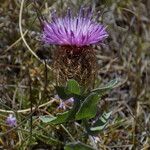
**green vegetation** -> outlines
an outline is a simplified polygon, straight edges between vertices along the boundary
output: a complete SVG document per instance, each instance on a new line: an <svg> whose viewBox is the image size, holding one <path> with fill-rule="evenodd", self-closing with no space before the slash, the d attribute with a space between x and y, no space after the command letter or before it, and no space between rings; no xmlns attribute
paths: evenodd
<svg viewBox="0 0 150 150"><path fill-rule="evenodd" d="M150 0L91 0L31 0L1 0L0 5L0 149L24 150L28 149L35 150L41 149L46 150L60 150L62 149L69 150L146 150L150 149L150 53ZM57 46L48 46L41 42L41 38L42 26L41 22L43 18L49 17L49 11L56 9L59 15L63 14L69 6L75 12L79 9L81 5L91 5L95 11L95 16L99 13L98 21L106 25L109 36L103 45L96 45L92 47L96 52L98 64L97 70L98 74L94 86L90 89L86 90L76 81L72 79L67 81L65 85L59 85L54 78L52 67L54 52ZM9 126L8 121L8 116L16 118L17 123L13 126Z"/></svg>

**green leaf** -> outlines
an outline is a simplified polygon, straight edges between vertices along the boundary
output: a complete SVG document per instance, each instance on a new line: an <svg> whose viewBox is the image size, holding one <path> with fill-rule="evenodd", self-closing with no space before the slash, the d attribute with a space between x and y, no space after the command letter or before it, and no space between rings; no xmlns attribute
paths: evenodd
<svg viewBox="0 0 150 150"><path fill-rule="evenodd" d="M95 150L93 148L88 145L85 144L80 142L73 142L75 143L70 143L65 146L64 149L65 150Z"/></svg>
<svg viewBox="0 0 150 150"><path fill-rule="evenodd" d="M105 85L98 88L92 90L92 92L98 92L96 91L100 92L98 91L104 91L112 89L118 84L118 80L116 79L114 79L112 80Z"/></svg>
<svg viewBox="0 0 150 150"><path fill-rule="evenodd" d="M71 94L80 95L80 87L78 83L76 82L78 81L76 81L72 79L68 81L67 84L67 89L66 87L67 94Z"/></svg>
<svg viewBox="0 0 150 150"><path fill-rule="evenodd" d="M54 120L51 121L52 124L60 124L68 121L68 115L69 117L68 113L69 115L69 111L67 111L63 113L58 113Z"/></svg>
<svg viewBox="0 0 150 150"><path fill-rule="evenodd" d="M80 107L80 100L76 98L74 98L74 104L71 110L69 110L68 119L68 120L72 120L75 119L75 116Z"/></svg>
<svg viewBox="0 0 150 150"><path fill-rule="evenodd" d="M76 96L77 97L78 95L79 97L81 92L79 84L75 81L76 80L71 79L67 82L67 86L66 87L60 86L56 86L55 88L57 92L57 93L61 99L68 99L68 98Z"/></svg>
<svg viewBox="0 0 150 150"><path fill-rule="evenodd" d="M52 116L46 115L48 116L40 116L39 119L44 123L48 123L56 119L57 118Z"/></svg>
<svg viewBox="0 0 150 150"><path fill-rule="evenodd" d="M70 121L74 119L75 119L75 115L78 110L79 110L80 104L80 100L76 99L74 99L74 104L71 110L67 111L63 113L59 113L55 116L57 117L46 116L42 116L41 115L40 120L42 120L42 122L46 123L55 124L59 124Z"/></svg>
<svg viewBox="0 0 150 150"><path fill-rule="evenodd" d="M108 121L112 113L113 112L107 112L109 113L104 112L100 118L98 119L94 125L95 126L89 129L92 131L100 131L104 129L107 124Z"/></svg>
<svg viewBox="0 0 150 150"><path fill-rule="evenodd" d="M56 86L55 88L59 97L62 99L66 99L70 98L70 94L69 96L66 92L66 87L62 87Z"/></svg>
<svg viewBox="0 0 150 150"><path fill-rule="evenodd" d="M89 119L94 117L96 115L97 109L97 104L99 100L100 96L96 93L91 93L83 102L81 105L79 110L76 115L76 119L78 120L82 119L89 118Z"/></svg>
<svg viewBox="0 0 150 150"><path fill-rule="evenodd" d="M56 117L46 116L42 116L41 115L40 120L45 123L56 124L60 124L66 122L68 119L69 114L68 116L69 112L70 111L67 111L63 113L58 113Z"/></svg>

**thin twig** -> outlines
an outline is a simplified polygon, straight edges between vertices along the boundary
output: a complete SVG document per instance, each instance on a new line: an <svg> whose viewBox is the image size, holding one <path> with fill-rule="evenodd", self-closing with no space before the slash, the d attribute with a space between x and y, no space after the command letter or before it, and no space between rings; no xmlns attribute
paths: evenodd
<svg viewBox="0 0 150 150"><path fill-rule="evenodd" d="M31 111L31 108L27 108L29 109L18 110L14 112L15 111L8 110L0 109L0 112L7 113L26 113ZM38 108L38 109L48 105L51 105L52 103L58 101L55 99L53 99L45 103L40 105L41 106L36 107L32 107L32 111Z"/></svg>

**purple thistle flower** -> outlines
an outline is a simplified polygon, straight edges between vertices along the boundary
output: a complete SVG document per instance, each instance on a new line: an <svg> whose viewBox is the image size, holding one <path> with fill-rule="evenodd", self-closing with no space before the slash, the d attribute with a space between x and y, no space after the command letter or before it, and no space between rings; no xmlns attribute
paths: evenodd
<svg viewBox="0 0 150 150"><path fill-rule="evenodd" d="M52 15L52 21L50 22L45 21L44 23L44 27L42 36L42 40L46 43L48 44L65 45L77 46L78 47L87 46L93 44L100 43L109 36L108 35L108 34L105 29L106 29L104 26L98 23L92 19L92 11L89 7L88 9L81 8L77 16L73 16L69 8L65 17L57 17L56 12L53 12Z"/></svg>
<svg viewBox="0 0 150 150"><path fill-rule="evenodd" d="M15 117L11 114L10 113L6 120L6 124L11 127L13 127L17 125L16 117Z"/></svg>

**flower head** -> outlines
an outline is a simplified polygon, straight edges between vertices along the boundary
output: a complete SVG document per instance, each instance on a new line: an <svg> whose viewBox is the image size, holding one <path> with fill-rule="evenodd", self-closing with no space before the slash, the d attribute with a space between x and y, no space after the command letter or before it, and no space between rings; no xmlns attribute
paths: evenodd
<svg viewBox="0 0 150 150"><path fill-rule="evenodd" d="M108 37L108 35L105 29L106 29L104 26L98 23L92 19L92 11L89 7L88 9L81 8L78 14L79 15L73 16L69 8L65 17L57 17L56 12L53 12L52 15L52 21L50 22L45 21L44 23L44 27L43 31L42 38L44 42L49 44L64 45L68 45L80 47L98 43L103 41L104 39Z"/></svg>
<svg viewBox="0 0 150 150"><path fill-rule="evenodd" d="M6 120L6 124L11 127L13 127L17 125L16 117L15 117L11 114L10 113Z"/></svg>
<svg viewBox="0 0 150 150"><path fill-rule="evenodd" d="M68 99L65 100L60 98L58 95L55 95L55 98L60 100L60 103L57 109L60 109L67 110L65 109L71 105L73 105L74 101L74 98L72 97Z"/></svg>

